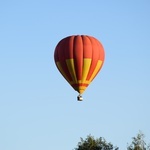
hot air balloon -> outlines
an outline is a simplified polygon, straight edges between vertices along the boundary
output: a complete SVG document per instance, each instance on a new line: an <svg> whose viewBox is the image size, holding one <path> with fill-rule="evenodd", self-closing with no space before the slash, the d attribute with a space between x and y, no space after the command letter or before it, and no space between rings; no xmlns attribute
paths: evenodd
<svg viewBox="0 0 150 150"><path fill-rule="evenodd" d="M68 82L79 94L77 98L80 101L84 100L83 99L81 94L83 93L88 86L93 80L101 69L103 65L104 61L105 54L104 49L101 43L95 38L91 36L85 35L74 35L63 38L61 41L60 40L56 47L54 53L54 57L55 63L58 69L62 75Z"/></svg>

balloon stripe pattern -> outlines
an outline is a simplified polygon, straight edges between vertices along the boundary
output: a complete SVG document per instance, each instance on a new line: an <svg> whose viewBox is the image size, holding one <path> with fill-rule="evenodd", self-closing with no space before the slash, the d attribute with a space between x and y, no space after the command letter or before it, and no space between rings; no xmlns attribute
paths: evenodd
<svg viewBox="0 0 150 150"><path fill-rule="evenodd" d="M78 93L82 94L88 86L96 76L102 67L104 62L105 52L104 54L104 49L101 43L95 38L91 36L85 35L73 35L65 38L60 41L57 45L55 49L54 55L54 59L57 67L60 72L68 82Z"/></svg>

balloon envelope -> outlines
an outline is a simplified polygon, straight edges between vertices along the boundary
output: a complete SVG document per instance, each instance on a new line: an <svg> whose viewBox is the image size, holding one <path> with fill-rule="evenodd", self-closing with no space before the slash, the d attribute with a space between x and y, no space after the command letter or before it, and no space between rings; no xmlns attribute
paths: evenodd
<svg viewBox="0 0 150 150"><path fill-rule="evenodd" d="M105 55L103 46L102 45L97 39L91 36L85 35L73 35L65 38L60 41L55 48L54 57L55 62L58 69L63 76L74 89L80 94L82 94L95 77L103 66L104 60Z"/></svg>

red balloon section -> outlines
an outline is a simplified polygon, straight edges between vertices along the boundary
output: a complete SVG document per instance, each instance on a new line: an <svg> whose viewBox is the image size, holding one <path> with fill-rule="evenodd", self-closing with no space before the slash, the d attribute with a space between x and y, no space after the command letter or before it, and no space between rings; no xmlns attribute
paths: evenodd
<svg viewBox="0 0 150 150"><path fill-rule="evenodd" d="M74 35L65 38L60 41L55 48L54 57L55 62L58 69L63 76L74 89L80 94L82 94L95 77L103 66L104 60L105 55L103 46L102 45L97 39L91 36L85 35Z"/></svg>

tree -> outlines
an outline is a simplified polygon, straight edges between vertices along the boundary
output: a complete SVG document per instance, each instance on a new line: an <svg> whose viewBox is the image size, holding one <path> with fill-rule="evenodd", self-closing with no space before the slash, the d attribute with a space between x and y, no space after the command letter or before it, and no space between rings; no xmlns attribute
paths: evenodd
<svg viewBox="0 0 150 150"><path fill-rule="evenodd" d="M140 131L137 135L137 136L132 138L132 142L127 148L127 150L150 150L150 145L147 146L147 145L144 140L144 136L145 137L143 133Z"/></svg>
<svg viewBox="0 0 150 150"><path fill-rule="evenodd" d="M82 141L78 142L77 148L73 149L76 150L119 150L119 147L115 146L114 147L112 143L109 143L103 138L102 137L98 138L95 139L93 136L89 135L85 138L87 139L80 138L81 140ZM132 138L132 142L131 144L127 146L127 150L150 150L150 143L148 144L147 145L144 139L145 136L144 135L142 132L139 132L136 136Z"/></svg>
<svg viewBox="0 0 150 150"><path fill-rule="evenodd" d="M85 140L83 138L79 138L81 139L81 142L78 142L78 144L77 148L74 149L77 150L119 150L119 149L118 147L114 147L113 144L109 143L107 143L105 139L101 137L96 139L92 136L90 135L89 134Z"/></svg>

